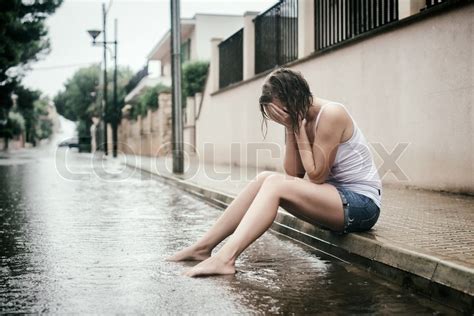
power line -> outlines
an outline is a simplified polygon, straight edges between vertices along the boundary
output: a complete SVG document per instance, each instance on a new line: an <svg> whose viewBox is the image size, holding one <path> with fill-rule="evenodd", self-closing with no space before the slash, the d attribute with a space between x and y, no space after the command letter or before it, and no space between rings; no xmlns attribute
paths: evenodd
<svg viewBox="0 0 474 316"><path fill-rule="evenodd" d="M90 65L95 64L100 64L100 62L87 62L89 63L84 63L68 64L51 66L37 67L33 67L30 69L35 70L53 70L58 69L69 68L73 67Z"/></svg>
<svg viewBox="0 0 474 316"><path fill-rule="evenodd" d="M112 2L114 2L114 0L110 0L109 3L108 7L107 5L107 10L105 10L105 14L109 13L109 11L112 6Z"/></svg>

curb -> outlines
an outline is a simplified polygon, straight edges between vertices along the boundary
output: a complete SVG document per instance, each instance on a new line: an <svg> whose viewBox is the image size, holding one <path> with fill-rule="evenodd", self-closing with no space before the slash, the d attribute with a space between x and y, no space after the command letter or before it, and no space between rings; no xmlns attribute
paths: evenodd
<svg viewBox="0 0 474 316"><path fill-rule="evenodd" d="M474 270L463 266L428 255L405 249L393 244L377 240L369 233L355 233L339 235L301 220L280 208L271 229L347 261L357 264L386 278L402 287L412 289L434 300L463 312L471 313L474 309ZM157 173L131 163L125 163L129 167L136 168L161 178L166 182L174 185L216 206L224 208L231 203L234 197L226 193L185 180L176 176L170 176Z"/></svg>

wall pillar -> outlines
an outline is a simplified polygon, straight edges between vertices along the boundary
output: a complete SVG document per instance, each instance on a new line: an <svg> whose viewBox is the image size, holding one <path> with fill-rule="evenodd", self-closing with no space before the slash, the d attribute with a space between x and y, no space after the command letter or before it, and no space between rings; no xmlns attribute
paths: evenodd
<svg viewBox="0 0 474 316"><path fill-rule="evenodd" d="M112 156L113 152L113 148L112 129L112 125L109 123L108 122L106 127L107 129L107 145L108 153L109 157Z"/></svg>
<svg viewBox="0 0 474 316"><path fill-rule="evenodd" d="M243 80L251 78L255 75L255 29L253 20L259 13L248 11L244 13L243 42Z"/></svg>
<svg viewBox="0 0 474 316"><path fill-rule="evenodd" d="M216 91L219 90L219 49L218 45L222 42L222 38L212 38L211 41L211 51L210 72L210 78L211 82L210 85L211 89L211 93Z"/></svg>
<svg viewBox="0 0 474 316"><path fill-rule="evenodd" d="M147 114L146 118L147 122L147 128L146 133L149 134L153 131L152 113L152 111L149 107L147 110Z"/></svg>
<svg viewBox="0 0 474 316"><path fill-rule="evenodd" d="M187 99L186 104L187 102L186 108L185 125L194 125L195 123L195 98L193 97L187 97Z"/></svg>
<svg viewBox="0 0 474 316"><path fill-rule="evenodd" d="M184 138L185 146L184 148L186 153L190 153L195 152L195 103L196 97L187 97L186 118L184 124Z"/></svg>
<svg viewBox="0 0 474 316"><path fill-rule="evenodd" d="M139 129L139 135L142 135L143 133L143 121L142 123L143 119L141 114L137 116L137 120Z"/></svg>
<svg viewBox="0 0 474 316"><path fill-rule="evenodd" d="M158 120L159 121L158 126L159 131L158 135L160 150L159 152L155 153L161 156L165 155L171 151L172 131L172 108L171 93L160 93L159 96Z"/></svg>
<svg viewBox="0 0 474 316"><path fill-rule="evenodd" d="M118 127L118 148L119 152L123 153L127 153L128 137L129 131L129 122L128 118L124 117L121 120L121 122Z"/></svg>
<svg viewBox="0 0 474 316"><path fill-rule="evenodd" d="M309 55L315 51L315 34L314 30L315 26L314 9L314 0L299 0L298 3L298 58L302 58Z"/></svg>
<svg viewBox="0 0 474 316"><path fill-rule="evenodd" d="M424 0L402 0L404 1L399 1L399 19L402 19L420 12L420 10L426 6L426 1Z"/></svg>
<svg viewBox="0 0 474 316"><path fill-rule="evenodd" d="M196 93L194 97L195 99L195 122L198 118L198 117L202 100L203 96L202 93Z"/></svg>

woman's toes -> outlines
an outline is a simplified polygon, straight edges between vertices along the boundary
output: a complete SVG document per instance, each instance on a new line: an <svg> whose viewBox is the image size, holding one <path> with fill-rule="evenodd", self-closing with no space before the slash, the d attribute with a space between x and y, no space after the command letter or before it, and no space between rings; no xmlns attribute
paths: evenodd
<svg viewBox="0 0 474 316"><path fill-rule="evenodd" d="M233 264L223 262L217 257L210 257L189 270L186 270L183 274L187 276L193 277L197 276L216 275L235 274L235 268Z"/></svg>
<svg viewBox="0 0 474 316"><path fill-rule="evenodd" d="M164 260L166 261L170 261L174 262L181 261L201 261L206 259L210 257L210 252L206 250L198 250L192 247L188 247L184 249L169 257Z"/></svg>

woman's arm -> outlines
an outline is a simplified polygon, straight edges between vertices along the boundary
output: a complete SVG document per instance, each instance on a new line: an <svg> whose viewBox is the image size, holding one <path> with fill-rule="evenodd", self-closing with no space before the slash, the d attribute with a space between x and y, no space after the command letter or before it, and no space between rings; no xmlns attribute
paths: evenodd
<svg viewBox="0 0 474 316"><path fill-rule="evenodd" d="M339 108L328 108L324 113L324 118L321 118L317 127L317 134L315 131L315 138L312 147L309 142L305 127L307 120L303 120L300 125L299 134L295 134L295 138L297 143L302 162L310 181L321 184L325 182L334 162L338 144L339 144L345 129L346 121L345 116L341 113Z"/></svg>
<svg viewBox="0 0 474 316"><path fill-rule="evenodd" d="M296 142L295 134L287 127L285 127L286 140L285 151L284 164L284 168L285 172L289 175L295 176L303 178L305 174L305 169L302 163L301 159Z"/></svg>
<svg viewBox="0 0 474 316"><path fill-rule="evenodd" d="M285 107L281 108L273 103L268 103L265 108L268 116L277 123L281 124L285 127L286 141L285 147L284 168L285 171L288 175L295 176L302 178L305 174L305 170L302 163L298 150L294 133L292 131L292 123L290 118L287 112Z"/></svg>

